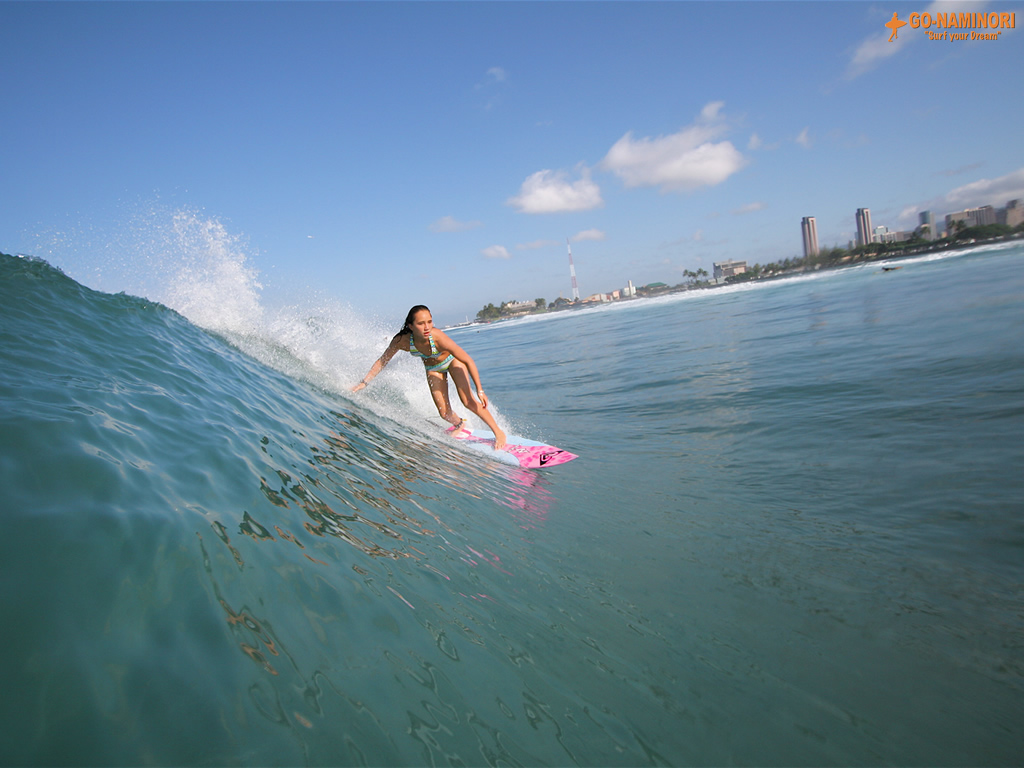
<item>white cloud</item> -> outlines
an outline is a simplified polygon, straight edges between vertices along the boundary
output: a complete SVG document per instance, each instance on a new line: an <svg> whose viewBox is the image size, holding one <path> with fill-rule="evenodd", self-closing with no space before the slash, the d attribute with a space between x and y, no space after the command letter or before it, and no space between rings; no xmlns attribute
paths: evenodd
<svg viewBox="0 0 1024 768"><path fill-rule="evenodd" d="M908 44L915 40L921 39L925 36L921 29L914 29L908 25L899 28L895 39L891 40L892 31L879 21L881 31L873 33L863 40L856 48L847 67L846 80L852 80L872 70L882 62L899 52ZM937 13L947 13L955 11L962 11L980 12L988 3L972 1L968 2L937 0L920 13L929 13L933 19ZM893 18L886 13L885 23ZM910 17L905 17L898 20L907 22Z"/></svg>
<svg viewBox="0 0 1024 768"><path fill-rule="evenodd" d="M937 220L949 213L987 205L1002 207L1009 201L1015 199L1024 199L1024 167L1005 175L994 179L981 179L953 189L945 195L934 198L919 205L905 208L899 215L899 221L912 221L919 211L929 210L933 212Z"/></svg>
<svg viewBox="0 0 1024 768"><path fill-rule="evenodd" d="M955 168L943 170L938 172L938 175L947 176L954 176L963 174L979 168L984 164L977 162Z"/></svg>
<svg viewBox="0 0 1024 768"><path fill-rule="evenodd" d="M476 228L482 226L482 222L476 221L461 222L450 216L445 216L429 225L429 230L433 232L460 232Z"/></svg>
<svg viewBox="0 0 1024 768"><path fill-rule="evenodd" d="M723 102L712 102L703 109L701 115L694 124L674 134L652 138L634 139L632 132L628 132L614 144L602 161L601 167L617 174L628 187L659 186L662 192L695 190L700 187L717 185L741 169L747 161L730 141L714 142L729 128L721 117Z"/></svg>
<svg viewBox="0 0 1024 768"><path fill-rule="evenodd" d="M756 134L752 134L748 142L748 150L755 150L760 149L763 145L761 138Z"/></svg>
<svg viewBox="0 0 1024 768"><path fill-rule="evenodd" d="M526 243L519 244L515 247L519 250L536 250L560 245L562 241L554 240L546 240L542 239Z"/></svg>
<svg viewBox="0 0 1024 768"><path fill-rule="evenodd" d="M806 148L810 147L812 143L809 134L809 128L805 127L795 139L796 143Z"/></svg>
<svg viewBox="0 0 1024 768"><path fill-rule="evenodd" d="M715 102L711 102L704 107L701 112L701 118L707 121L712 121L718 119L721 111L724 106L724 101L717 101Z"/></svg>
<svg viewBox="0 0 1024 768"><path fill-rule="evenodd" d="M873 34L864 40L856 49L847 68L846 79L851 80L875 68L881 61L898 53L909 40L910 36L905 33L903 37L890 42L889 37L890 33L887 28L884 33Z"/></svg>
<svg viewBox="0 0 1024 768"><path fill-rule="evenodd" d="M505 246L498 245L493 245L482 250L481 254L489 259L510 259L511 255Z"/></svg>
<svg viewBox="0 0 1024 768"><path fill-rule="evenodd" d="M914 221L917 217L921 209L914 205L905 208L898 214L897 221L902 222L907 222Z"/></svg>
<svg viewBox="0 0 1024 768"><path fill-rule="evenodd" d="M949 206L948 212L985 205L1004 206L1010 199L1024 199L1024 167L1011 173L995 179L982 179L956 188L948 193L942 200Z"/></svg>
<svg viewBox="0 0 1024 768"><path fill-rule="evenodd" d="M762 210L766 207L764 203L760 201L756 201L745 205L731 211L735 215L742 215Z"/></svg>
<svg viewBox="0 0 1024 768"><path fill-rule="evenodd" d="M601 207L603 203L598 185L591 180L589 170L583 167L580 180L572 182L567 179L567 174L562 171L542 170L531 175L522 184L519 195L507 199L507 204L518 208L520 212L535 214L583 211Z"/></svg>
<svg viewBox="0 0 1024 768"><path fill-rule="evenodd" d="M475 90L485 96L485 100L483 106L483 110L489 110L501 103L501 93L504 89L504 84L507 79L507 74L505 69L499 66L494 66L487 70L483 81L476 84Z"/></svg>
<svg viewBox="0 0 1024 768"><path fill-rule="evenodd" d="M606 239L606 233L597 229L588 229L580 232L570 238L572 242L595 241L601 241Z"/></svg>

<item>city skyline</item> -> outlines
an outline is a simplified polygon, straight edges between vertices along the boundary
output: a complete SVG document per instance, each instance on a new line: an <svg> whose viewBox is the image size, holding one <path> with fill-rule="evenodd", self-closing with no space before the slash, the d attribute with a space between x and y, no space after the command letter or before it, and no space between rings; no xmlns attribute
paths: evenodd
<svg viewBox="0 0 1024 768"><path fill-rule="evenodd" d="M979 226L1001 223L1013 228L1024 222L1024 206L1019 199L1011 199L1002 207L987 205L953 211L944 214L945 229L935 230L933 211L927 210L918 212L918 225L910 230L890 230L887 225L873 226L870 208L858 208L854 215L857 231L856 241L851 241L851 245L861 246L884 241L879 237L886 237L889 242L905 241L915 234L922 233L923 239L936 239L949 231L953 222L963 221L965 226ZM801 222L804 258L818 254L820 250L817 235L815 216L804 216Z"/></svg>
<svg viewBox="0 0 1024 768"><path fill-rule="evenodd" d="M935 231L934 226L934 215L932 211L920 211L918 215L918 226L912 230L893 231L882 225L872 227L870 208L858 208L854 215L855 221L871 228L869 244L903 242L918 234L925 240L937 239L947 235L953 222L963 221L965 226L970 227L1001 223L1014 228L1024 223L1024 201L1012 199L1003 208L987 205L945 213L946 230ZM815 217L806 215L801 221L801 229L803 244L803 258L807 259L820 254ZM743 272L748 268L747 260L730 260L713 263L712 277L717 283ZM618 299L620 291L591 293L585 300L603 300ZM788 257L781 256L765 264L771 264L783 261ZM669 286L660 281L642 286L647 289L652 285ZM572 278L574 289L576 285L576 274L573 266ZM851 240L850 248L862 244ZM687 276L688 270L684 270L683 277ZM628 284L632 289L632 280Z"/></svg>

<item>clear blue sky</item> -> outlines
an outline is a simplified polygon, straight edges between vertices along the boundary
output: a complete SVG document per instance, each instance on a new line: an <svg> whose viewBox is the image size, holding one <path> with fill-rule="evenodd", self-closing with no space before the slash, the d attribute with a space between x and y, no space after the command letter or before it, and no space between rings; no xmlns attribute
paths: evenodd
<svg viewBox="0 0 1024 768"><path fill-rule="evenodd" d="M848 244L857 207L870 207L875 225L912 229L919 208L945 212L1024 196L1024 147L1020 75L1024 68L1024 3L811 2L303 3L0 3L0 250L41 255L84 283L109 291L134 288L127 275L146 269L138 249L148 210L190 210L219 223L258 274L267 303L315 290L372 314L400 318L412 303L430 304L439 323L461 321L489 302L570 295L565 239L571 239L582 294L613 290L627 283L682 282L682 272L731 258L763 263L801 254L800 217L816 216L821 245ZM904 26L891 43L887 20L950 9L1015 12L1017 25L992 41L928 40L925 30Z"/></svg>

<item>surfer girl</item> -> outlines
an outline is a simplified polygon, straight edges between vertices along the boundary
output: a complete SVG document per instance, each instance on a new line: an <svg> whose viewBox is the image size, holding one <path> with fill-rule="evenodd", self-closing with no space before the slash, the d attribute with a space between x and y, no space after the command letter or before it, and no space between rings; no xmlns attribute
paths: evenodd
<svg viewBox="0 0 1024 768"><path fill-rule="evenodd" d="M506 436L487 409L488 400L481 384L478 369L473 359L446 334L433 326L431 312L426 306L418 305L411 308L401 329L392 339L387 348L359 383L352 387L353 392L359 392L385 367L398 351L405 350L423 359L428 385L434 402L441 417L453 425L448 431L457 432L464 428L465 421L453 412L449 399L448 377L450 373L461 401L465 407L485 422L495 435L495 450L501 449L505 445ZM473 396L470 379L476 388L478 399Z"/></svg>

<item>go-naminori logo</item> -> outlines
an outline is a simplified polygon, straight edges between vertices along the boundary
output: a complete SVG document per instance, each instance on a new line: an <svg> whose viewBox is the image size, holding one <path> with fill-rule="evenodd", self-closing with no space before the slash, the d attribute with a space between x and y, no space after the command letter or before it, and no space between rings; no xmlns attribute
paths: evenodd
<svg viewBox="0 0 1024 768"><path fill-rule="evenodd" d="M997 40L1005 29L1015 29L1015 12L967 12L952 11L934 13L910 13L907 21L900 20L896 11L885 25L891 31L889 42L898 41L898 31L908 24L915 29L921 28L927 31L929 39L964 40Z"/></svg>

